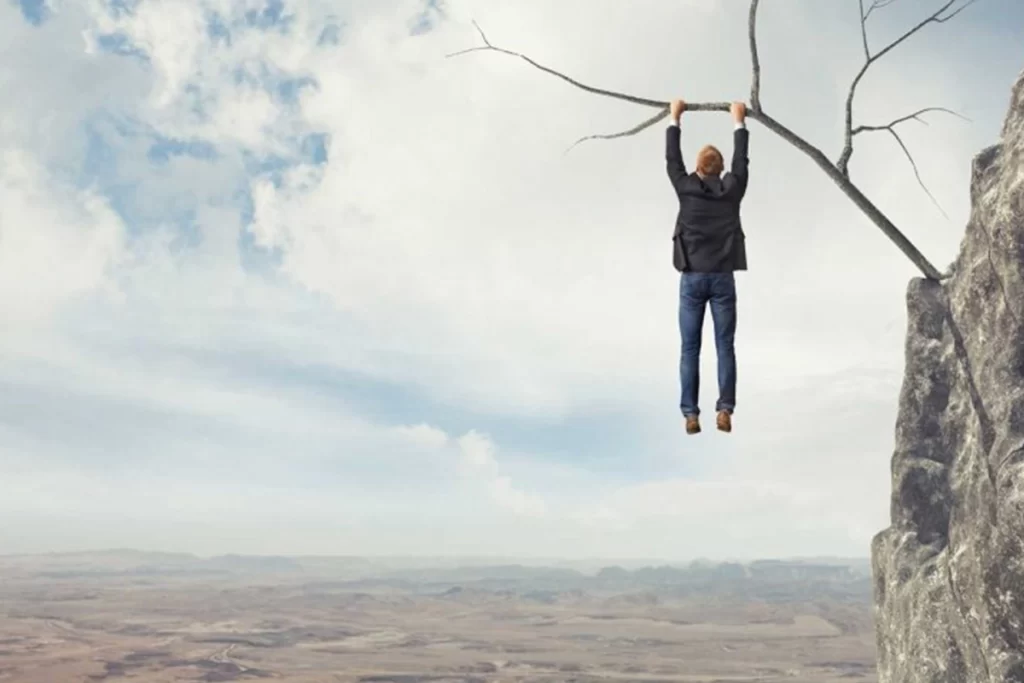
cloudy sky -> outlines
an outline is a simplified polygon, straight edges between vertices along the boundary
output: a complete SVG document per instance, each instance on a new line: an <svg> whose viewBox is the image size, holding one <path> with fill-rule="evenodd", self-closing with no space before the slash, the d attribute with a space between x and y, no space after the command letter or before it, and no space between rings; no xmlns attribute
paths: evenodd
<svg viewBox="0 0 1024 683"><path fill-rule="evenodd" d="M629 138L563 150L579 136L625 129L652 115L649 109L588 95L507 56L484 52L445 60L447 53L480 44L470 21L476 18L492 40L595 85L655 98L743 99L749 90L745 0L516 0L3 0L0 20L0 549L21 552L123 547L214 553L421 554L685 558L867 554L870 536L888 523L888 468L902 367L903 295L914 268L807 159L752 122L750 189L743 209L751 271L739 276L739 399L733 435L684 436L678 409L677 281L669 250L676 203L663 166L663 125ZM971 122L940 114L901 129L947 219L921 191L894 141L882 133L860 139L851 170L865 191L942 270L954 258L968 210L970 156L997 138L1024 41L1024 9L1018 0L982 0L952 22L930 27L879 63L864 82L856 121L880 124L924 106L952 106ZM846 85L862 61L855 0L764 0L760 26L764 108L836 158ZM896 3L871 17L872 45L882 46L940 2ZM711 140L728 149L732 127L722 114L693 113L684 118L684 154ZM703 404L709 415L715 398L713 342L707 336Z"/></svg>

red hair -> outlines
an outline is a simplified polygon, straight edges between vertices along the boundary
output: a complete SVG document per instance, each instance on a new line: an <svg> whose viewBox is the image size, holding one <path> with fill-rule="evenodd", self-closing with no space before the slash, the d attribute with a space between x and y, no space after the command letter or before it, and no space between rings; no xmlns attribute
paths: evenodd
<svg viewBox="0 0 1024 683"><path fill-rule="evenodd" d="M717 148L712 145L706 145L698 152L696 167L699 174L706 176L716 176L722 173L724 169L724 162L722 154Z"/></svg>

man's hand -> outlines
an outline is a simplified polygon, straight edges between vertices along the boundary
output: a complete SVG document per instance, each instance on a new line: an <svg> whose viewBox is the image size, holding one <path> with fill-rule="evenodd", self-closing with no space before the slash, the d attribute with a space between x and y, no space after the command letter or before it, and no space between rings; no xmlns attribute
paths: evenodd
<svg viewBox="0 0 1024 683"><path fill-rule="evenodd" d="M670 107L670 115L674 121L678 122L683 112L685 111L686 105L684 101L680 99L672 100Z"/></svg>
<svg viewBox="0 0 1024 683"><path fill-rule="evenodd" d="M746 105L742 102L732 102L730 110L735 123L740 124L745 122L746 112Z"/></svg>

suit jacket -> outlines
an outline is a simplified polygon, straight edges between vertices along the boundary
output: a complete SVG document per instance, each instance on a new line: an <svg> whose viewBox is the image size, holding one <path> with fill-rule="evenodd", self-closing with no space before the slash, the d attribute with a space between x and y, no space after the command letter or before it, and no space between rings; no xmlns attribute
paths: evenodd
<svg viewBox="0 0 1024 683"><path fill-rule="evenodd" d="M687 173L680 148L680 127L671 124L666 133L666 152L667 172L679 200L679 207L673 239L673 264L679 272L728 272L747 269L745 238L740 219L740 205L746 191L748 179L748 131L741 127L734 130L734 148L730 170L719 178L702 178L696 173Z"/></svg>

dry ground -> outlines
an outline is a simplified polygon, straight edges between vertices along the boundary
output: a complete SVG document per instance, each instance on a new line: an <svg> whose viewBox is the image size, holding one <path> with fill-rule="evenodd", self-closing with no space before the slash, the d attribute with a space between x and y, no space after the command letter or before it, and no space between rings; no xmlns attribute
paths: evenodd
<svg viewBox="0 0 1024 683"><path fill-rule="evenodd" d="M687 682L798 681L802 683L876 683L869 604L774 605L718 601L645 604L643 600L574 595L552 604L470 591L430 596L395 593L351 593L330 584L266 583L262 585L162 578L91 581L0 576L0 683L73 683L81 681L252 681L396 683L442 682Z"/></svg>

